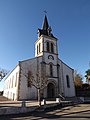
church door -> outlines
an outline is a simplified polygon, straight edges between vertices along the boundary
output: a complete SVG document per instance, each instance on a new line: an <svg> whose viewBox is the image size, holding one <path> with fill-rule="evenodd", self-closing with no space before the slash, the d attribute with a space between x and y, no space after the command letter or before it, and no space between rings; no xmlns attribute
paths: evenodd
<svg viewBox="0 0 90 120"><path fill-rule="evenodd" d="M55 97L55 87L53 83L49 83L47 87L47 97L50 98L51 98Z"/></svg>

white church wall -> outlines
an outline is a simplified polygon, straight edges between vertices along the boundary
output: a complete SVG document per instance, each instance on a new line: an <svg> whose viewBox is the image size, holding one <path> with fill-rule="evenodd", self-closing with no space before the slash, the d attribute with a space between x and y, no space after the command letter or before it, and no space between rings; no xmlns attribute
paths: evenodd
<svg viewBox="0 0 90 120"><path fill-rule="evenodd" d="M75 93L74 82L73 69L70 68L70 67L63 63L63 67L62 65L63 69L63 78L64 82L63 80L64 84L64 93L65 97L71 97L75 96ZM67 81L66 77L68 74L69 78L69 83L70 87L67 86Z"/></svg>
<svg viewBox="0 0 90 120"><path fill-rule="evenodd" d="M18 89L19 75L19 68L20 70L19 65L17 65L6 78L5 80L4 87L4 91L3 96L4 96L8 98L13 100L17 100L18 98Z"/></svg>
<svg viewBox="0 0 90 120"><path fill-rule="evenodd" d="M21 70L22 68L21 72L20 83L19 95L19 99L36 99L37 97L37 92L36 88L32 86L33 87L28 87L27 84L27 77L26 79L25 75L28 71L29 69L31 71L33 76L34 76L34 79L36 79L37 69L39 69L37 70L41 69L36 67L40 67L39 64L42 60L42 57L38 57L40 58L35 58L24 61L21 62Z"/></svg>
<svg viewBox="0 0 90 120"><path fill-rule="evenodd" d="M59 88L60 94L64 95L66 97L71 97L75 96L75 92L74 81L74 75L73 74L74 70L64 63L59 59L58 60L58 64L60 65L59 68ZM67 87L67 82L66 78L67 74L69 77L69 81L70 87Z"/></svg>
<svg viewBox="0 0 90 120"><path fill-rule="evenodd" d="M46 64L46 76L50 76L50 64ZM54 66L53 64L53 77L57 77L57 66Z"/></svg>
<svg viewBox="0 0 90 120"><path fill-rule="evenodd" d="M57 55L49 53L44 53L44 60L47 64L52 63L55 65L57 65ZM51 54L54 58L54 60L48 58L48 56L50 56Z"/></svg>
<svg viewBox="0 0 90 120"><path fill-rule="evenodd" d="M57 66L53 66L53 77L58 77L57 74Z"/></svg>
<svg viewBox="0 0 90 120"><path fill-rule="evenodd" d="M39 56L43 55L43 51L42 53L43 50L43 46L42 48L43 44L43 38L41 36L35 43L35 57L38 56ZM40 52L39 49L39 43L40 45ZM37 47L38 45L38 49L37 51ZM37 53L38 50L38 55Z"/></svg>
<svg viewBox="0 0 90 120"><path fill-rule="evenodd" d="M64 88L63 75L63 68L62 70L63 66L62 68L62 63L60 59L58 59L59 71L58 70L59 74L58 73L59 81L59 92L62 96L64 92Z"/></svg>

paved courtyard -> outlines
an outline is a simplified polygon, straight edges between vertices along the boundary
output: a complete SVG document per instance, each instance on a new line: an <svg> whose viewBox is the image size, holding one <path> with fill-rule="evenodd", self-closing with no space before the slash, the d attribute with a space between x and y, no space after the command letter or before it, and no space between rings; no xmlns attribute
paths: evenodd
<svg viewBox="0 0 90 120"><path fill-rule="evenodd" d="M21 107L22 105L22 103L23 101L13 101L6 98L2 96L0 96L0 107ZM27 107L36 106L40 105L39 104L37 100L32 100L28 101L24 101L26 108ZM54 100L52 101L46 101L46 104L53 104L58 103ZM43 100L42 103L43 105Z"/></svg>
<svg viewBox="0 0 90 120"><path fill-rule="evenodd" d="M58 120L89 120L90 118L90 104L80 104L78 105L66 107L59 109L53 110L46 112L48 111L40 112L42 111L38 112L26 113L25 114L13 115L0 116L0 120L51 120L49 119Z"/></svg>

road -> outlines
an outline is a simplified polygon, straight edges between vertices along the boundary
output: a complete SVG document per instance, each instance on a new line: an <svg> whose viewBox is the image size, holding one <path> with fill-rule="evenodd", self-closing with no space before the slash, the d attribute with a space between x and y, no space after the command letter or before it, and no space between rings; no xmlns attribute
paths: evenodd
<svg viewBox="0 0 90 120"><path fill-rule="evenodd" d="M40 112L39 110L39 112L25 113L26 114L12 115L0 116L0 120L52 120L50 119L57 120L89 120L90 118L90 104L81 104L73 106L72 106L61 108L63 109L58 109L44 112Z"/></svg>

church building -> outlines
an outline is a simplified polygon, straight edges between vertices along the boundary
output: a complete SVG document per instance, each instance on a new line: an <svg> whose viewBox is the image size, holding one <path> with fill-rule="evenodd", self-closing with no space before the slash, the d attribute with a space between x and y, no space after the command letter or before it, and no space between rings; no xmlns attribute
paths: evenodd
<svg viewBox="0 0 90 120"><path fill-rule="evenodd" d="M74 69L73 69L67 65L61 60L58 57L57 38L52 34L52 30L48 23L47 16L45 15L41 30L40 28L39 30L38 28L38 37L35 43L35 57L33 58L22 61L19 61L15 68L6 76L5 80L4 91L3 96L4 96L15 101L16 100L24 100L37 99L38 95L38 90L36 87L39 83L37 82L41 82L40 83L42 87L44 83L44 86L41 92L41 97L46 98L53 98L58 97L59 94L65 97L73 97L75 96L74 79ZM36 84L32 85L33 80ZM27 73L31 72L30 73L30 74ZM43 84L42 82L43 80Z"/></svg>

